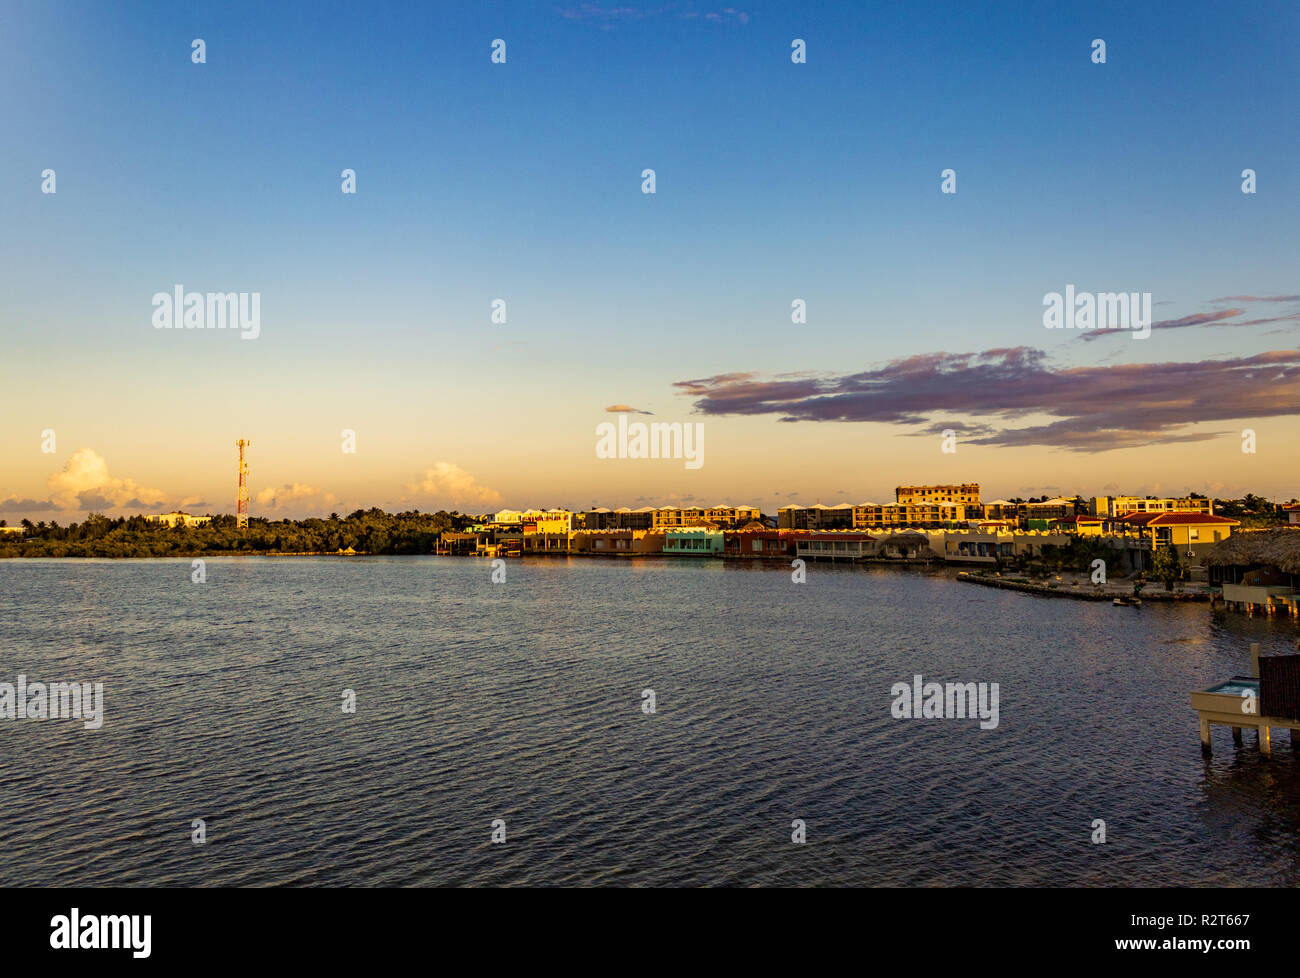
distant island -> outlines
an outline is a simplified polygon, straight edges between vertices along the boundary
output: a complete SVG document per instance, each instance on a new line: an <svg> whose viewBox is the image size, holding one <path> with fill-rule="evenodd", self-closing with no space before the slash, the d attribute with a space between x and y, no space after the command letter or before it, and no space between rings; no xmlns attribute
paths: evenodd
<svg viewBox="0 0 1300 978"><path fill-rule="evenodd" d="M351 552L374 554L430 554L443 533L462 529L478 521L478 517L442 511L430 514L415 511L392 514L374 508L356 511L347 516L274 521L253 517L245 529L239 529L234 515L216 515L199 525L170 525L139 516L112 518L92 512L85 521L61 526L56 522L23 523L22 533L0 533L0 557L103 557L107 558L190 557L249 554L331 554Z"/></svg>

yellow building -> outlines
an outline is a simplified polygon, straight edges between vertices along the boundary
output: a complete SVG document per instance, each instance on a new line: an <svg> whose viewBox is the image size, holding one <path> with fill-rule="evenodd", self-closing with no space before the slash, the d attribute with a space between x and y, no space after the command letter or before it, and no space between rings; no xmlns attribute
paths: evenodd
<svg viewBox="0 0 1300 978"><path fill-rule="evenodd" d="M665 506L653 511L652 527L658 529L679 528L697 526L703 523L709 523L717 525L728 525L740 522L745 523L759 519L761 514L758 507L750 506L732 506L720 504L708 507L681 507Z"/></svg>
<svg viewBox="0 0 1300 978"><path fill-rule="evenodd" d="M570 533L573 527L573 513L567 510L546 510L528 509L523 511L506 510L500 511L493 516L492 524L499 526L518 526L526 533Z"/></svg>
<svg viewBox="0 0 1300 978"><path fill-rule="evenodd" d="M896 488L896 503L927 505L941 504L971 506L978 506L980 502L980 485L974 483L955 485L901 486Z"/></svg>
<svg viewBox="0 0 1300 978"><path fill-rule="evenodd" d="M853 507L852 528L858 529L901 527L938 527L950 523L960 522L967 519L966 506L962 504L936 503L904 503L886 504L864 503Z"/></svg>
<svg viewBox="0 0 1300 978"><path fill-rule="evenodd" d="M759 520L761 515L760 511L757 507L749 506L731 506L721 504L705 509L705 521L721 525L744 523Z"/></svg>
<svg viewBox="0 0 1300 978"><path fill-rule="evenodd" d="M1150 551L1167 545L1172 546L1193 569L1203 566L1205 558L1217 543L1228 538L1239 524L1238 520L1212 514L1184 513L1131 513L1123 516L1107 518L1104 524L1104 535L1122 540L1137 541L1139 546Z"/></svg>
<svg viewBox="0 0 1300 978"><path fill-rule="evenodd" d="M1101 536L1105 530L1106 521L1103 517L1095 516L1078 516L1075 521L1075 533L1080 536Z"/></svg>
<svg viewBox="0 0 1300 978"><path fill-rule="evenodd" d="M656 529L662 529L687 526L704 520L704 509L700 507L683 507L663 506L653 512L652 527Z"/></svg>
<svg viewBox="0 0 1300 978"><path fill-rule="evenodd" d="M1005 500L1001 499L982 504L983 517L985 520L996 521L1006 520L1014 523L1018 521L1019 511L1018 504Z"/></svg>
<svg viewBox="0 0 1300 978"><path fill-rule="evenodd" d="M1127 513L1188 513L1213 514L1213 499L1201 497L1173 497L1153 498L1134 496L1105 496L1092 498L1089 506L1090 514L1094 516L1122 516Z"/></svg>

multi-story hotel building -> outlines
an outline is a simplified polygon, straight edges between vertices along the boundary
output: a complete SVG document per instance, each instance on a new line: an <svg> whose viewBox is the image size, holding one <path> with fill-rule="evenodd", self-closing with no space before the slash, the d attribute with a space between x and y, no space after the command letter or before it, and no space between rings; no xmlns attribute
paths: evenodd
<svg viewBox="0 0 1300 978"><path fill-rule="evenodd" d="M655 509L647 506L634 510L624 507L613 510L601 507L591 510L581 515L582 528L589 530L625 529L634 530L646 530L652 528Z"/></svg>
<svg viewBox="0 0 1300 978"><path fill-rule="evenodd" d="M968 506L972 507L980 505L980 484L953 485L900 486L896 488L896 503L928 505L943 504Z"/></svg>
<svg viewBox="0 0 1300 978"><path fill-rule="evenodd" d="M704 522L704 509L700 507L683 507L663 506L653 511L652 526L657 529L664 528L681 527Z"/></svg>
<svg viewBox="0 0 1300 978"><path fill-rule="evenodd" d="M706 523L718 525L730 525L758 520L761 514L757 507L749 506L732 506L719 505L708 507L679 507L665 506L653 511L653 528L691 527Z"/></svg>
<svg viewBox="0 0 1300 978"><path fill-rule="evenodd" d="M1153 498L1134 496L1105 496L1092 498L1089 505L1090 516L1121 516L1127 513L1192 513L1206 515L1213 515L1213 500L1205 497L1175 497Z"/></svg>
<svg viewBox="0 0 1300 978"><path fill-rule="evenodd" d="M804 530L837 529L852 529L855 507L845 502L832 507L818 503L808 507L792 504L778 509L778 528Z"/></svg>
<svg viewBox="0 0 1300 978"><path fill-rule="evenodd" d="M1076 514L1076 507L1075 500L1062 497L1058 497L1037 502L1022 503L1018 505L1018 514L1021 520L1027 525L1029 521L1040 521L1069 520L1074 518Z"/></svg>
<svg viewBox="0 0 1300 978"><path fill-rule="evenodd" d="M903 527L926 528L938 528L967 519L967 506L963 504L935 503L903 503L885 504L865 503L854 506L852 528L857 529ZM978 516L978 503L971 507Z"/></svg>
<svg viewBox="0 0 1300 978"><path fill-rule="evenodd" d="M1019 512L1018 504L1005 500L999 499L982 504L982 510L984 521L1009 521L1014 523L1018 520Z"/></svg>
<svg viewBox="0 0 1300 978"><path fill-rule="evenodd" d="M761 513L758 507L750 506L737 506L717 505L706 510L706 521L721 525L729 525L742 524L760 520Z"/></svg>

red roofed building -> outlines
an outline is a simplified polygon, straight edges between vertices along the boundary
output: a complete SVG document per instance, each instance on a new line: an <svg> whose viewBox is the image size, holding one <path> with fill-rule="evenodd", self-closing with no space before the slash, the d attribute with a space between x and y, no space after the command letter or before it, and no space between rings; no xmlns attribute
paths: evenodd
<svg viewBox="0 0 1300 978"><path fill-rule="evenodd" d="M1148 540L1153 549L1171 544L1193 566L1201 564L1204 554L1217 543L1227 538L1240 523L1238 520L1213 514L1178 512L1159 513L1130 513L1123 516L1107 518L1103 525L1103 534Z"/></svg>

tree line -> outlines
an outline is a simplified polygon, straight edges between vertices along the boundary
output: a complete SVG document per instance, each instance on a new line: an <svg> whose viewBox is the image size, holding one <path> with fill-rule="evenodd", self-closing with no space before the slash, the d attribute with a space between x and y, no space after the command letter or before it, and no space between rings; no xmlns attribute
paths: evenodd
<svg viewBox="0 0 1300 978"><path fill-rule="evenodd" d="M238 529L233 515L216 515L205 525L169 527L139 516L113 518L93 512L82 522L66 524L23 521L24 534L0 534L0 557L132 557L205 556L229 554L315 553L422 554L432 553L442 532L464 529L479 518L454 512L421 513L414 511L391 514L377 508L356 511L345 517L273 520L251 517L247 529Z"/></svg>

